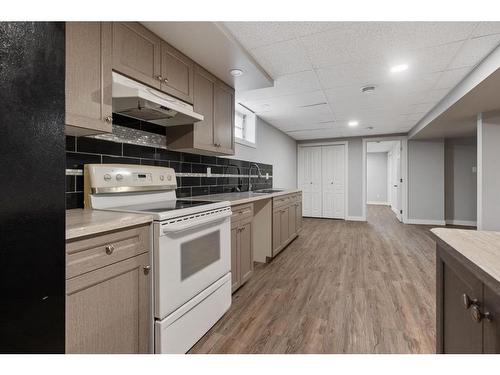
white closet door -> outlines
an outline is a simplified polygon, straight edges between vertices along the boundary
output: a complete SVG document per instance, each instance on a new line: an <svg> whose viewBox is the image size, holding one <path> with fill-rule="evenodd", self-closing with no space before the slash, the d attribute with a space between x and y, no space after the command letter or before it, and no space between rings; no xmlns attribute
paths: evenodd
<svg viewBox="0 0 500 375"><path fill-rule="evenodd" d="M310 217L321 217L321 147L317 146L312 147L299 147L298 160L299 165L298 172L298 184L303 194L303 203L302 201L303 216Z"/></svg>
<svg viewBox="0 0 500 375"><path fill-rule="evenodd" d="M309 163L310 156L309 147L299 147L298 152L298 186L302 191L302 206L303 216L310 216L312 209L311 210L312 205L311 186L310 182L311 180L310 175L311 173L310 168L307 167Z"/></svg>
<svg viewBox="0 0 500 375"><path fill-rule="evenodd" d="M322 162L322 149L319 145L315 147L311 147L311 154L310 163L308 167L311 171L311 217L322 217L322 168L321 170Z"/></svg>
<svg viewBox="0 0 500 375"><path fill-rule="evenodd" d="M334 145L330 146L322 146L322 217L327 218L345 218L345 160L344 145Z"/></svg>

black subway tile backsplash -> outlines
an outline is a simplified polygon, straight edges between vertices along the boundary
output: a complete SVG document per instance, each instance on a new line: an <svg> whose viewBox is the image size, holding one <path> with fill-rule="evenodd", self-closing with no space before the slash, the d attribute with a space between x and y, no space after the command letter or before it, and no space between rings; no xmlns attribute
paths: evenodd
<svg viewBox="0 0 500 375"><path fill-rule="evenodd" d="M173 168L178 173L198 173L205 174L210 166L212 174L242 174L247 175L252 162L241 160L184 153L152 147L119 143L91 138L66 136L66 163L68 169L83 169L84 164L93 163L109 163L153 165ZM176 193L179 198L210 194L248 190L248 177L221 177L177 176L178 187ZM67 208L83 208L83 176L67 176L66 198ZM155 124L149 124L117 115L113 115L114 123L132 128L148 131L154 130L158 134L164 134L165 130L161 127L157 128ZM272 187L272 165L257 163L261 169L262 174L269 173L270 179L252 177L253 190ZM251 175L257 175L257 170L253 166Z"/></svg>

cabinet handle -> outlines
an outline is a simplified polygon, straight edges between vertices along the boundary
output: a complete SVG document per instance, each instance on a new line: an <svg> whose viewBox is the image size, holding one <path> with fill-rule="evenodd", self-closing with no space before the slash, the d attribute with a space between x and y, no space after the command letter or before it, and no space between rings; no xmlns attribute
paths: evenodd
<svg viewBox="0 0 500 375"><path fill-rule="evenodd" d="M478 323L485 319L488 321L492 321L492 317L490 313L488 312L483 313L477 305L473 305L471 309L471 316L474 321Z"/></svg>
<svg viewBox="0 0 500 375"><path fill-rule="evenodd" d="M463 304L465 309L468 309L472 306L478 306L478 300L476 299L470 298L465 292L462 296L462 298Z"/></svg>
<svg viewBox="0 0 500 375"><path fill-rule="evenodd" d="M105 250L107 255L111 255L114 251L115 249L113 245L112 244L105 246Z"/></svg>
<svg viewBox="0 0 500 375"><path fill-rule="evenodd" d="M112 123L112 116L106 116L105 118L105 122L108 123Z"/></svg>
<svg viewBox="0 0 500 375"><path fill-rule="evenodd" d="M150 265L146 265L148 266L144 266L143 269L145 275L148 275L150 271L151 267Z"/></svg>
<svg viewBox="0 0 500 375"><path fill-rule="evenodd" d="M164 83L168 83L170 81L166 78L163 79Z"/></svg>
<svg viewBox="0 0 500 375"><path fill-rule="evenodd" d="M163 77L160 75L156 77L159 81L163 81Z"/></svg>

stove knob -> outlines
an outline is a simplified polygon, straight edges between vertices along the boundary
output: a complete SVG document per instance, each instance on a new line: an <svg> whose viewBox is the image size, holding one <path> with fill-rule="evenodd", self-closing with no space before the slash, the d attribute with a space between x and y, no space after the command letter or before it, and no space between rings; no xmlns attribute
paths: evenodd
<svg viewBox="0 0 500 375"><path fill-rule="evenodd" d="M111 176L109 174L105 174L104 176L104 180L106 181L110 181L111 180Z"/></svg>
<svg viewBox="0 0 500 375"><path fill-rule="evenodd" d="M123 176L121 174L117 174L116 176L116 180L119 181L123 180Z"/></svg>
<svg viewBox="0 0 500 375"><path fill-rule="evenodd" d="M159 177L162 182L164 179L164 175L160 175L160 177Z"/></svg>

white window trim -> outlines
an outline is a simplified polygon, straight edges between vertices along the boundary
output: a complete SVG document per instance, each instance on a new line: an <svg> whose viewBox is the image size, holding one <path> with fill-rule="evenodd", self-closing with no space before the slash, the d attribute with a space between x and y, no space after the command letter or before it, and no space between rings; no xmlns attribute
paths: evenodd
<svg viewBox="0 0 500 375"><path fill-rule="evenodd" d="M249 147L256 148L257 148L257 117L255 114L244 107L240 105L236 104L237 108L236 108L235 112L239 112L242 113L247 116L255 116L254 132L255 136L255 143L250 142L245 139L234 136L235 142L236 143Z"/></svg>

